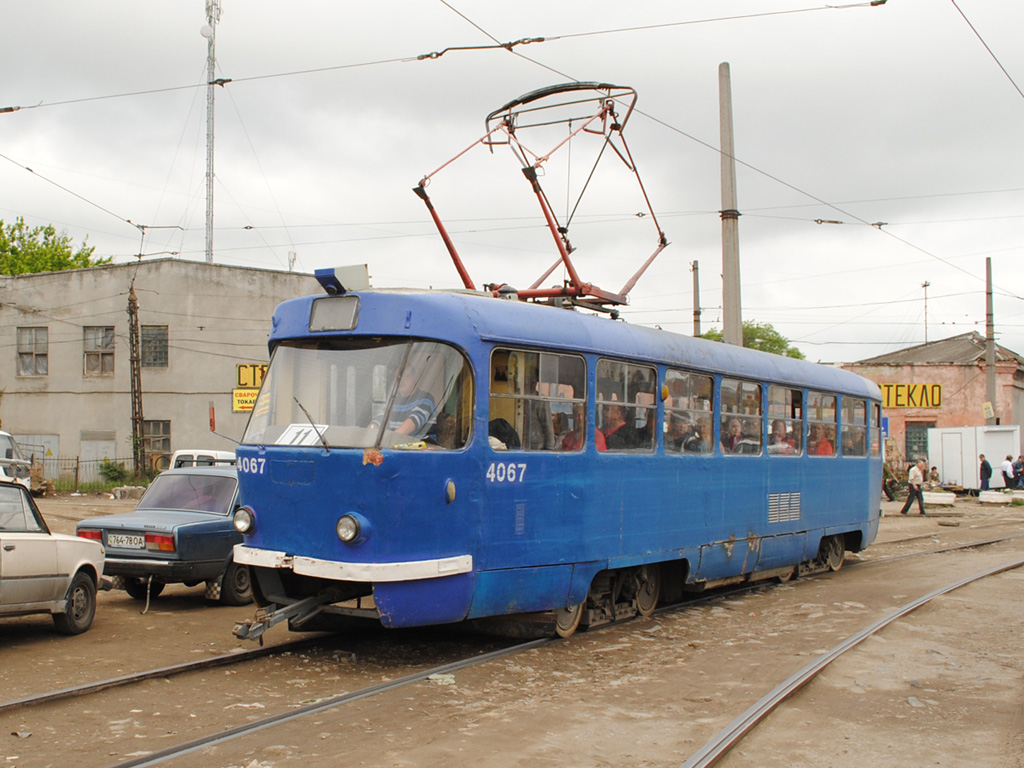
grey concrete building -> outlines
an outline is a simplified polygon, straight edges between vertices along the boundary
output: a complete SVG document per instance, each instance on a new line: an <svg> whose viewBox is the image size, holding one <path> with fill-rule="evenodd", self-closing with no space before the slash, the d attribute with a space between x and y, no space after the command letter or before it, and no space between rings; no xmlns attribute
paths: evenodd
<svg viewBox="0 0 1024 768"><path fill-rule="evenodd" d="M174 449L201 447L231 451L247 423L246 399L249 406L269 357L266 344L273 309L280 301L321 291L313 275L164 259L75 270L15 276L0 276L0 428L15 435L28 452L49 458L78 456L82 462L132 458L132 401L129 348L129 292L133 284L138 303L144 443L152 465L160 467ZM210 405L215 411L218 436L210 433Z"/></svg>

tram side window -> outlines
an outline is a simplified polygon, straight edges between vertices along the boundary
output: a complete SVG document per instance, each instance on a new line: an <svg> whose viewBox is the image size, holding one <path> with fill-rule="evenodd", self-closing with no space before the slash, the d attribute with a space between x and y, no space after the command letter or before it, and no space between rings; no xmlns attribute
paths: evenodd
<svg viewBox="0 0 1024 768"><path fill-rule="evenodd" d="M669 369L666 373L665 382L669 394L665 401L664 430L665 452L670 453L692 453L705 454L711 452L713 443L713 377Z"/></svg>
<svg viewBox="0 0 1024 768"><path fill-rule="evenodd" d="M761 453L762 439L762 405L760 384L752 382L723 378L721 382L721 449L724 454L756 455Z"/></svg>
<svg viewBox="0 0 1024 768"><path fill-rule="evenodd" d="M835 452L836 426L836 395L811 391L808 396L808 403L807 414L809 430L807 448L808 455L815 456L833 456Z"/></svg>
<svg viewBox="0 0 1024 768"><path fill-rule="evenodd" d="M653 367L602 359L597 364L597 392L598 428L603 434L608 452L632 451L653 451L656 437L656 405L657 373Z"/></svg>
<svg viewBox="0 0 1024 768"><path fill-rule="evenodd" d="M583 449L586 405L586 367L584 359L578 356L496 347L492 352L490 370L489 439L493 449L500 450L552 451L579 451Z"/></svg>
<svg viewBox="0 0 1024 768"><path fill-rule="evenodd" d="M867 405L866 400L847 396L842 397L842 415L841 452L843 456L863 457L867 455Z"/></svg>
<svg viewBox="0 0 1024 768"><path fill-rule="evenodd" d="M803 412L802 404L803 400L802 391L777 385L770 385L768 393L768 408L769 430L767 451L770 455L789 456L798 456L802 454Z"/></svg>
<svg viewBox="0 0 1024 768"><path fill-rule="evenodd" d="M870 448L870 456L877 457L881 455L881 408L879 403L868 403L870 421L869 426Z"/></svg>

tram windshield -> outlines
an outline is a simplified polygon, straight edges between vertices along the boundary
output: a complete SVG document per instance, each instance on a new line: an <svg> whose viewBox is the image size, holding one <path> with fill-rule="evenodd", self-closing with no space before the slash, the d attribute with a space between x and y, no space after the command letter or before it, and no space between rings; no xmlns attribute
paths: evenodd
<svg viewBox="0 0 1024 768"><path fill-rule="evenodd" d="M281 344L274 353L242 441L247 444L339 447L343 448L458 449L465 445L469 437L473 404L471 366L461 352L445 343L377 337L350 337Z"/></svg>

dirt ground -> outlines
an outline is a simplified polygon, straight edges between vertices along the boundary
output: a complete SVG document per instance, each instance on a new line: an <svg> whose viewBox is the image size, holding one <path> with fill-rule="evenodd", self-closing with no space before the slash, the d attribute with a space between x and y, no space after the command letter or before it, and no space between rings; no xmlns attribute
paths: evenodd
<svg viewBox="0 0 1024 768"><path fill-rule="evenodd" d="M780 682L841 641L911 601L953 581L1024 557L1024 537L1008 543L852 568L672 611L563 641L353 703L181 758L169 765L263 768L351 765L380 766L676 766ZM1024 624L1020 611L1024 569L1017 569L960 589L899 620L839 659L762 724L720 764L727 766L978 766L1024 768L1024 655L1019 651ZM191 736L188 722L221 723L227 712L252 717L407 674L410 650L432 645L433 634L383 633L276 661L259 673L214 672L176 699L160 686L89 703L89 709L62 723L47 722L44 711L0 713L0 759L13 766L111 765ZM94 628L76 639L54 635L45 616L0 622L0 661L5 699L250 646L229 634L232 624L253 610L206 605L201 588L172 587L146 612L122 592L102 594ZM927 517L894 515L900 505L886 503L878 542L851 563L1024 531L1024 508L989 507L959 501L952 510L934 509ZM131 509L132 503L93 497L42 499L40 505L53 529L70 532L79 518ZM268 631L269 644L292 639L281 626ZM414 663L431 664L429 654L417 656Z"/></svg>

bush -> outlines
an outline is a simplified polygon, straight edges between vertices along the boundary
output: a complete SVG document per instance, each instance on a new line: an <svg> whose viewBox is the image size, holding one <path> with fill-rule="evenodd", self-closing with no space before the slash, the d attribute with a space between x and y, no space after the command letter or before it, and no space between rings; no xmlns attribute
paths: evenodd
<svg viewBox="0 0 1024 768"><path fill-rule="evenodd" d="M100 476L105 480L116 485L123 485L130 478L130 472L123 463L116 463L104 461L97 470Z"/></svg>

